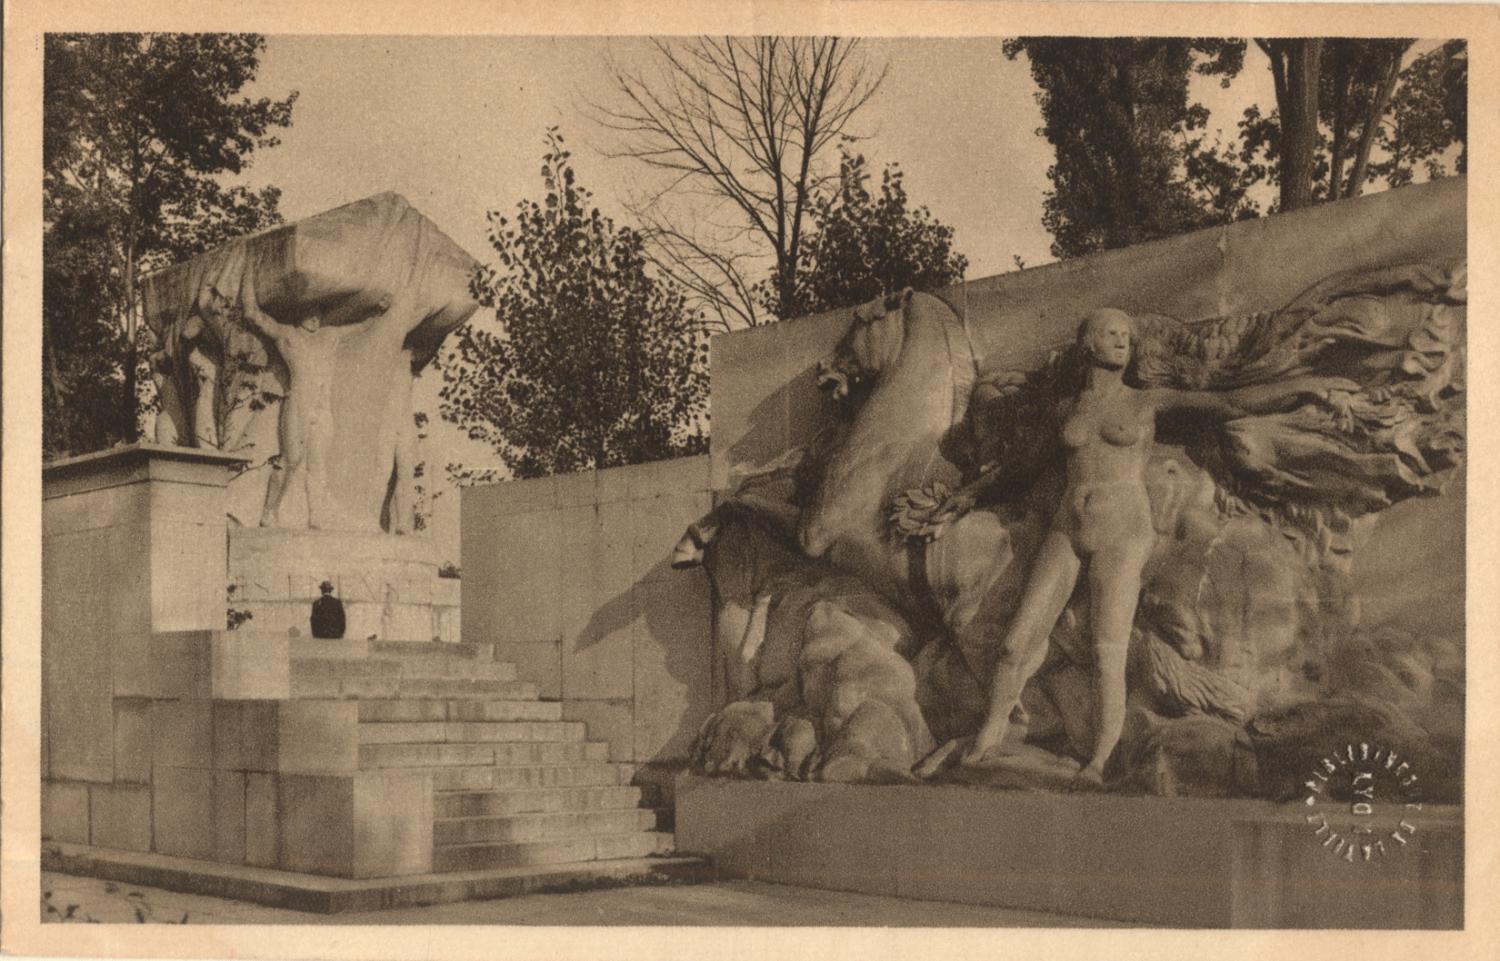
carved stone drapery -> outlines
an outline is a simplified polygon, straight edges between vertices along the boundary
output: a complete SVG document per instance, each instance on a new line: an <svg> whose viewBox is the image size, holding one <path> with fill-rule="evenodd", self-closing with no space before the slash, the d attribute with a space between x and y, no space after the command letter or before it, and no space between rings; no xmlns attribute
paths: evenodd
<svg viewBox="0 0 1500 961"><path fill-rule="evenodd" d="M416 374L434 356L441 340L478 309L468 290L475 261L402 198L389 192L233 242L145 278L145 318L164 346L156 361L163 415L158 422L158 440L189 446L209 446L250 458L249 468L230 485L230 512L244 524L401 532L411 527L411 387ZM308 449L319 460L321 485L285 484L292 449ZM248 306L278 326L270 328L249 323ZM240 302L248 273L257 303Z"/></svg>

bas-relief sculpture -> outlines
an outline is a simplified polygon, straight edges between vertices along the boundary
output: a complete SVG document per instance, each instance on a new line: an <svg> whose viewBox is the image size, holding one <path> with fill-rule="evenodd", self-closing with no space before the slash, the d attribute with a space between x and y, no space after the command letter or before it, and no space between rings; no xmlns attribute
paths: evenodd
<svg viewBox="0 0 1500 961"><path fill-rule="evenodd" d="M817 441L744 485L687 533L678 560L708 571L731 705L704 724L694 762L708 772L827 780L952 779L993 784L1281 798L1297 789L1328 744L1372 739L1424 760L1427 797L1457 799L1462 738L1462 638L1447 632L1423 634L1363 623L1349 574L1382 511L1410 497L1440 496L1462 456L1465 272L1461 262L1399 265L1331 276L1279 310L1194 324L1103 309L1081 319L1079 340L1033 371L981 365L960 317L940 299L910 292L859 308L834 355L819 365L819 380L844 413Z"/></svg>
<svg viewBox="0 0 1500 961"><path fill-rule="evenodd" d="M413 378L433 357L442 338L478 309L467 288L474 261L401 197L385 193L215 249L146 279L146 316L163 346L152 359L160 405L155 432L158 443L219 449L248 457L248 469L230 485L231 513L243 524L279 528L408 532L413 525L415 437L411 396Z"/></svg>

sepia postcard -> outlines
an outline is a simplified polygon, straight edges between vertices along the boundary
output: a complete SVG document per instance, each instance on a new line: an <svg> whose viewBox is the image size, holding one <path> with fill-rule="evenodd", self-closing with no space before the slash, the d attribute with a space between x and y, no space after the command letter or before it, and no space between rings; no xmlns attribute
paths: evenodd
<svg viewBox="0 0 1500 961"><path fill-rule="evenodd" d="M1488 467L1499 343L1482 318L1493 313L1500 7L1474 5L879 2L210 4L7 1L4 80L3 727L0 950L23 957L468 958L1028 957L1496 957L1496 678Z"/></svg>

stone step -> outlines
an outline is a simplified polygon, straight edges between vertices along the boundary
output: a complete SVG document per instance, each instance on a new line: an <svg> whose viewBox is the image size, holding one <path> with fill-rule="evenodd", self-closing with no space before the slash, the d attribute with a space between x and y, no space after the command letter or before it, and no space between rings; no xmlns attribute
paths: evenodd
<svg viewBox="0 0 1500 961"><path fill-rule="evenodd" d="M520 700L466 700L452 701L414 698L398 700L374 700L361 702L359 706L359 719L364 722L511 721L558 721L562 719L562 703L558 701Z"/></svg>
<svg viewBox="0 0 1500 961"><path fill-rule="evenodd" d="M669 854L674 848L673 834L662 832L640 832L593 837L567 838L525 842L499 842L441 846L434 849L434 872L475 870L493 867L531 866L567 862L606 860Z"/></svg>
<svg viewBox="0 0 1500 961"><path fill-rule="evenodd" d="M497 722L432 721L428 722L400 722L362 723L359 728L359 743L366 744L488 743L495 742L562 742L583 741L587 732L584 722L545 721Z"/></svg>
<svg viewBox="0 0 1500 961"><path fill-rule="evenodd" d="M464 658L451 658L433 655L425 657L333 657L329 656L293 657L290 666L292 678L337 677L393 677L405 679L463 679L509 681L516 680L516 667L513 663Z"/></svg>
<svg viewBox="0 0 1500 961"><path fill-rule="evenodd" d="M498 766L492 764L415 767L406 770L431 774L436 791L477 791L622 786L630 783L635 774L634 765L597 762L577 762L557 764L541 763Z"/></svg>
<svg viewBox="0 0 1500 961"><path fill-rule="evenodd" d="M608 761L609 745L603 742L580 741L566 742L517 741L513 742L360 744L358 748L360 769L455 766L504 765L560 765Z"/></svg>
<svg viewBox="0 0 1500 961"><path fill-rule="evenodd" d="M520 700L535 699L537 694L536 684L526 682L483 679L476 680L453 678L410 678L401 680L395 695L399 698L475 699L480 700L509 699ZM502 664L514 675L515 665L506 663Z"/></svg>
<svg viewBox="0 0 1500 961"><path fill-rule="evenodd" d="M641 809L629 809L446 818L440 818L434 821L434 848L489 842L524 842L597 836L628 834L633 832L654 830L658 825L656 811Z"/></svg>
<svg viewBox="0 0 1500 961"><path fill-rule="evenodd" d="M626 785L593 787L476 791L440 791L435 794L435 817L452 818L595 810L634 809L639 806L643 791L638 787Z"/></svg>
<svg viewBox="0 0 1500 961"><path fill-rule="evenodd" d="M494 660L494 645L490 643L449 643L425 641L374 640L368 642L370 652L380 656L440 656L454 659L485 660Z"/></svg>
<svg viewBox="0 0 1500 961"><path fill-rule="evenodd" d="M418 678L404 679L393 677L303 677L291 678L291 697L295 699L351 699L370 700L415 699L530 700L537 698L537 687L533 682Z"/></svg>

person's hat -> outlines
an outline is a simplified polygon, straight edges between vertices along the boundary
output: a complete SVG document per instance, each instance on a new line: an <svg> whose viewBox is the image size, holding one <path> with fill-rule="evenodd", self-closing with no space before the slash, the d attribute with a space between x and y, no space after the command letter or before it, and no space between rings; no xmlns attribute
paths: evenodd
<svg viewBox="0 0 1500 961"><path fill-rule="evenodd" d="M334 588L332 581L325 580L319 586L321 591L325 592L331 592Z"/></svg>

